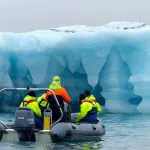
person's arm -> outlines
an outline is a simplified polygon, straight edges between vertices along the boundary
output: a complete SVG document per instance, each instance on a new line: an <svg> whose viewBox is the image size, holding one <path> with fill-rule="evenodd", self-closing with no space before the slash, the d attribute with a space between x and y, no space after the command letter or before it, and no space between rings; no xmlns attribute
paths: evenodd
<svg viewBox="0 0 150 150"><path fill-rule="evenodd" d="M35 114L38 118L40 118L42 117L41 109L39 107L38 103L34 104L34 107L31 108L35 110L33 110Z"/></svg>
<svg viewBox="0 0 150 150"><path fill-rule="evenodd" d="M81 104L80 107L80 113L76 116L76 120L74 121L78 122L84 118L91 109L92 111L92 106L85 102L86 103Z"/></svg>
<svg viewBox="0 0 150 150"><path fill-rule="evenodd" d="M24 100L25 102L28 96L26 96L23 100L19 106L20 107L24 107Z"/></svg>
<svg viewBox="0 0 150 150"><path fill-rule="evenodd" d="M95 105L97 109L97 115L99 115L100 114L102 110L100 105L97 101Z"/></svg>
<svg viewBox="0 0 150 150"><path fill-rule="evenodd" d="M69 95L65 89L63 87L62 89L63 97L65 101L68 105L71 104L71 100Z"/></svg>
<svg viewBox="0 0 150 150"><path fill-rule="evenodd" d="M23 107L23 103L22 101L19 107Z"/></svg>
<svg viewBox="0 0 150 150"><path fill-rule="evenodd" d="M38 105L40 102L41 102L41 96L37 98Z"/></svg>

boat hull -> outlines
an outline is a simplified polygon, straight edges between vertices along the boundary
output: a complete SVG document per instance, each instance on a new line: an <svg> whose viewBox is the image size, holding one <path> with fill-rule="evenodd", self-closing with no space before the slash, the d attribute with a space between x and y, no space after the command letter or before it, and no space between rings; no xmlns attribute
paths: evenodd
<svg viewBox="0 0 150 150"><path fill-rule="evenodd" d="M71 123L65 123L61 122L63 123L59 123L54 126L53 126L51 130L35 130L33 134L35 134L35 140L34 142L42 143L56 142L63 141L90 141L101 140L101 138L105 133L105 129L104 125L100 122L97 124L89 124L83 123L79 124ZM17 142L21 141L20 138L18 131L12 128L6 129L1 123L0 128L0 141L3 142ZM31 142L33 142L33 140L31 138ZM23 140L26 141L30 141L28 140ZM24 134L23 135L24 137Z"/></svg>

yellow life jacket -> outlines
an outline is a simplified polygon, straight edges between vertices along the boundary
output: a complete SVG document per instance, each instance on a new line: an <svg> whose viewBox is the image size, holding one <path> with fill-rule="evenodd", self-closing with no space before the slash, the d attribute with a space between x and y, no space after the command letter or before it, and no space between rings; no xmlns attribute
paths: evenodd
<svg viewBox="0 0 150 150"><path fill-rule="evenodd" d="M22 103L21 102L20 107L26 107L31 109L38 118L41 118L42 116L41 111L35 97L27 95L24 99Z"/></svg>

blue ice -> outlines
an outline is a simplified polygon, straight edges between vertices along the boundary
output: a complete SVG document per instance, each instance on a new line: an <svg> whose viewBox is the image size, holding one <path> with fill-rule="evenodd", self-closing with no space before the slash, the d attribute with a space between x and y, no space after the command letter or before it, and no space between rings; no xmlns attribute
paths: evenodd
<svg viewBox="0 0 150 150"><path fill-rule="evenodd" d="M106 25L98 27L77 26L53 28L46 30L36 31L25 33L0 33L0 88L9 87L48 87L54 75L59 75L62 80L62 84L68 91L72 99L73 111L77 110L78 104L77 105L78 95L86 89L91 90L99 102L103 105L103 109L110 112L131 112L135 111L148 112L150 111L150 46L150 26L139 22L113 22ZM14 111L17 106L23 98L25 93L23 92L5 92L0 94L0 111Z"/></svg>

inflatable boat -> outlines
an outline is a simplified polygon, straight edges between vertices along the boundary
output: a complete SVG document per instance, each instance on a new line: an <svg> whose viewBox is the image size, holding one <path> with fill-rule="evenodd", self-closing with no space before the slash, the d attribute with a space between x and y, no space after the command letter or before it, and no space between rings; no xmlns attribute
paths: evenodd
<svg viewBox="0 0 150 150"><path fill-rule="evenodd" d="M57 104L59 107L61 114L60 118L57 121L53 122L46 117L46 120L50 120L48 126L46 125L43 130L36 129L35 126L34 115L31 109L24 107L19 108L16 110L15 117L15 121L13 122L6 122L0 121L0 141L5 142L23 142L21 141L29 142L50 143L48 142L71 141L85 141L83 140L90 141L101 140L101 138L105 133L105 127L101 121L99 119L99 122L95 124L85 123L74 123L72 122L75 115L75 113L71 114L71 118L70 121L66 122L61 122L63 115L64 115L56 96L53 91L49 90L52 92ZM1 92L5 90L27 90L42 91L46 91L49 89L41 88L12 88L5 88L0 91ZM48 116L52 115L51 110L49 109L48 108L46 112L45 110L45 114Z"/></svg>

